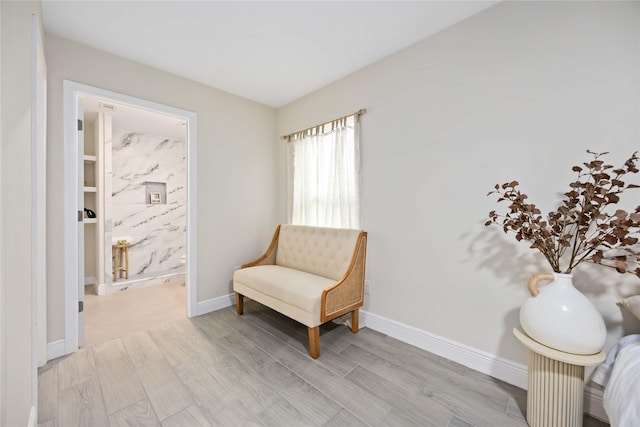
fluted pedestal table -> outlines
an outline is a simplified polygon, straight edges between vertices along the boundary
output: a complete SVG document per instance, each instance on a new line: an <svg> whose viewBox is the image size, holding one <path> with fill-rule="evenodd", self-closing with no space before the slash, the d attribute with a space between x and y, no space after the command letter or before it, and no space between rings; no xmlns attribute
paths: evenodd
<svg viewBox="0 0 640 427"><path fill-rule="evenodd" d="M584 366L598 365L605 360L606 355L602 352L592 355L578 355L559 351L543 345L529 337L520 326L513 328L514 335L529 349L528 376L527 409L526 419L531 427L555 426L578 427L582 426L583 416Z"/></svg>

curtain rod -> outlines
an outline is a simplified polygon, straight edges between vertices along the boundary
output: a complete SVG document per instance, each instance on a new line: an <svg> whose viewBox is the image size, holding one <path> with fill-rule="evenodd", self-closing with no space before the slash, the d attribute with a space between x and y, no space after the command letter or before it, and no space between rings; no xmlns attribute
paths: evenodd
<svg viewBox="0 0 640 427"><path fill-rule="evenodd" d="M286 135L281 136L281 139L289 141L291 137L297 134L305 132L311 130L315 128L322 127L331 123L337 121L353 116L357 117L366 113L366 109L361 109L356 112L335 119L321 124L317 125Z"/></svg>

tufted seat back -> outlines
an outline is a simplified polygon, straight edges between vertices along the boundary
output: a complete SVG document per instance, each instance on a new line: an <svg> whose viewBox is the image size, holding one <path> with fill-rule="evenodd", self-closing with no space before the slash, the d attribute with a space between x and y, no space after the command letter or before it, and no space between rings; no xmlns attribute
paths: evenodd
<svg viewBox="0 0 640 427"><path fill-rule="evenodd" d="M346 273L354 254L360 230L316 227L293 225L282 225L279 234L276 258L276 265L303 271L334 280L338 280Z"/></svg>

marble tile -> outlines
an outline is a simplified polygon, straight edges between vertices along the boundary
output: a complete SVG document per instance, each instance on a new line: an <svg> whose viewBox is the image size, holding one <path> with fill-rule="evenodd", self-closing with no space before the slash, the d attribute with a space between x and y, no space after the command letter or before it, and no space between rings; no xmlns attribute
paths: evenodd
<svg viewBox="0 0 640 427"><path fill-rule="evenodd" d="M112 194L112 182L113 178L112 165L112 137L111 132L107 132L107 138L104 145L104 181L103 185L105 197L104 210L104 266L105 270L103 276L103 282L105 285L105 292L110 289L113 278L112 271L113 267L112 260L112 236L113 224L112 217L111 198L106 196ZM111 129L111 122L109 117L106 129Z"/></svg>
<svg viewBox="0 0 640 427"><path fill-rule="evenodd" d="M127 236L131 237L129 252L129 280L153 277L168 273L183 272L185 267L180 258L186 253L186 169L185 142L166 138L161 136L148 135L123 129L113 128L111 156L110 190L111 198L107 201L110 224L111 237ZM161 190L163 203L150 205L145 187L146 182L161 183L166 186L166 194ZM105 245L109 245L107 253L111 256L110 237ZM122 283L122 279L118 279L115 284Z"/></svg>

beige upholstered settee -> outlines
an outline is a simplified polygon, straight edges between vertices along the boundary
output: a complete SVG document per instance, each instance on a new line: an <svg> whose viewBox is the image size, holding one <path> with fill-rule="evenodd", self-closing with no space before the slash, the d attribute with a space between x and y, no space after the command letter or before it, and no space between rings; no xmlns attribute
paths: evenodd
<svg viewBox="0 0 640 427"><path fill-rule="evenodd" d="M247 297L271 308L307 326L309 338L310 354L313 358L319 357L319 325L351 312L351 328L354 333L358 332L359 309L363 304L367 233L360 230L328 228L288 225L279 225L276 230L270 245L266 252L256 260L243 265L233 275L233 288L236 293L237 313L243 315L243 296Z"/></svg>

